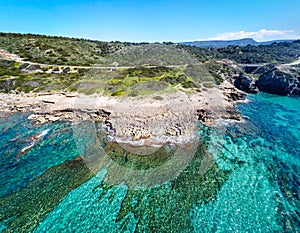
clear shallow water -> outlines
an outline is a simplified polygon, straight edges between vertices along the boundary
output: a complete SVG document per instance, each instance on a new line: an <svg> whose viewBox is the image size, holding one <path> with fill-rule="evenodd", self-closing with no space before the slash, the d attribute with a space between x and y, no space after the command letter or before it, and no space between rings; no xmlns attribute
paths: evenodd
<svg viewBox="0 0 300 233"><path fill-rule="evenodd" d="M105 183L104 179L107 171L103 168L98 175L73 188L68 194L63 196L51 211L46 213L40 222L32 225L35 232L180 232L300 232L300 136L300 99L261 94L249 96L250 103L237 105L246 120L243 124L228 124L226 128L210 129L204 128L199 132L207 145L201 147L187 169L183 171L175 181L165 183L164 185L143 190L128 190L125 184L115 186ZM8 128L7 119L2 118L0 123L1 131L0 137L3 154L1 161L1 196L11 193L12 200L17 199L12 192L18 189L22 192L23 187L42 174L50 167L61 164L66 160L75 158L78 154L72 138L69 125L65 124L44 125L40 127L32 126L23 115L15 115L8 118L11 125L17 125L14 129ZM22 209L19 216L1 211L0 215L1 219L0 230L10 232L14 225L9 225L9 219L20 219L24 216L30 214L32 210ZM18 158L19 151L27 145L25 139L48 128L50 132L40 140L33 149ZM212 154L216 164L206 165L207 171L203 173L203 161L208 159L205 147ZM15 203L2 198L0 200L8 209L7 203ZM8 141L20 134L18 141Z"/></svg>
<svg viewBox="0 0 300 233"><path fill-rule="evenodd" d="M55 123L51 125L36 125L27 120L28 114L15 114L13 115L1 115L0 122L0 152L1 150L0 165L1 169L0 174L0 197L8 194L26 185L36 177L42 175L45 171L53 166L60 164L70 159L74 159L78 154L77 148L74 144L72 136L72 131L69 123ZM30 146L35 141L34 137L40 135L43 131L47 134L41 137L30 150L25 153L22 153L22 149Z"/></svg>
<svg viewBox="0 0 300 233"><path fill-rule="evenodd" d="M299 214L300 206L300 175L299 171L300 165L300 99L263 94L248 97L251 102L237 106L246 119L246 124L229 126L225 137L218 132L211 133L208 147L215 158L219 166L223 169L232 171L227 182L222 187L215 202L196 206L191 213L192 220L195 231L200 232L276 232L300 232L300 218ZM244 164L237 168L236 161Z"/></svg>

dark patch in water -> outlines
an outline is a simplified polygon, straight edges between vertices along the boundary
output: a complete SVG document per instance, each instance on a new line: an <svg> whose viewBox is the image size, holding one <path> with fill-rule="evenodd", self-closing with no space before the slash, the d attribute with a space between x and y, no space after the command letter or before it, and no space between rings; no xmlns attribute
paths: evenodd
<svg viewBox="0 0 300 233"><path fill-rule="evenodd" d="M43 175L37 178L25 187L11 194L0 199L0 222L9 219L6 223L7 228L2 232L32 232L35 228L45 217L64 197L68 193L92 177L93 175L80 158L73 161L68 161L61 165L55 166L46 171ZM17 218L11 218L15 216Z"/></svg>

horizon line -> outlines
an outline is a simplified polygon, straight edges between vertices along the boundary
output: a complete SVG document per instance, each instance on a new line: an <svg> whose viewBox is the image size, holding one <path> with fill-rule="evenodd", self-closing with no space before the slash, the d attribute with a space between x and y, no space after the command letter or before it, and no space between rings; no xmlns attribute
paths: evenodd
<svg viewBox="0 0 300 233"><path fill-rule="evenodd" d="M141 40L137 41L119 40L120 39L114 40L104 40L93 38L82 37L78 36L66 35L62 35L48 34L29 32L14 32L0 31L0 33L7 34L14 34L29 35L40 36L53 37L57 37L73 39L80 39L93 41L106 42L111 42L132 43L148 43L152 44L157 43L174 43L174 44L178 43L199 42L221 41L234 41L250 39L256 42L261 42L282 41L286 41L290 40L291 41L300 40L300 37L296 39L294 38L282 38L267 40L257 40L251 37L240 38L232 39L223 39L225 40L212 39L208 38L208 39L185 40L179 41L166 40L150 41L145 41Z"/></svg>

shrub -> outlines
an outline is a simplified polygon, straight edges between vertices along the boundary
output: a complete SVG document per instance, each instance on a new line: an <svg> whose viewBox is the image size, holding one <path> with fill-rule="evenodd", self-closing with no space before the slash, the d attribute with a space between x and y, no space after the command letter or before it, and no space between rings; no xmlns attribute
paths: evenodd
<svg viewBox="0 0 300 233"><path fill-rule="evenodd" d="M163 100L163 97L159 96L154 96L153 99L158 100Z"/></svg>

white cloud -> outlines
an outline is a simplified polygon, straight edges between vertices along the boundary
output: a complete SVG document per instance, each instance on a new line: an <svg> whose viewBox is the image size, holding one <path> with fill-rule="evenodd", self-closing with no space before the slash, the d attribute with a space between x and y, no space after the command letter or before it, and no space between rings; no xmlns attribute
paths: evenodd
<svg viewBox="0 0 300 233"><path fill-rule="evenodd" d="M258 41L272 40L277 39L298 39L300 36L295 34L294 31L290 30L274 30L260 29L262 30L251 32L244 31L234 32L227 32L219 34L216 35L205 40L230 40L246 38L252 38Z"/></svg>

